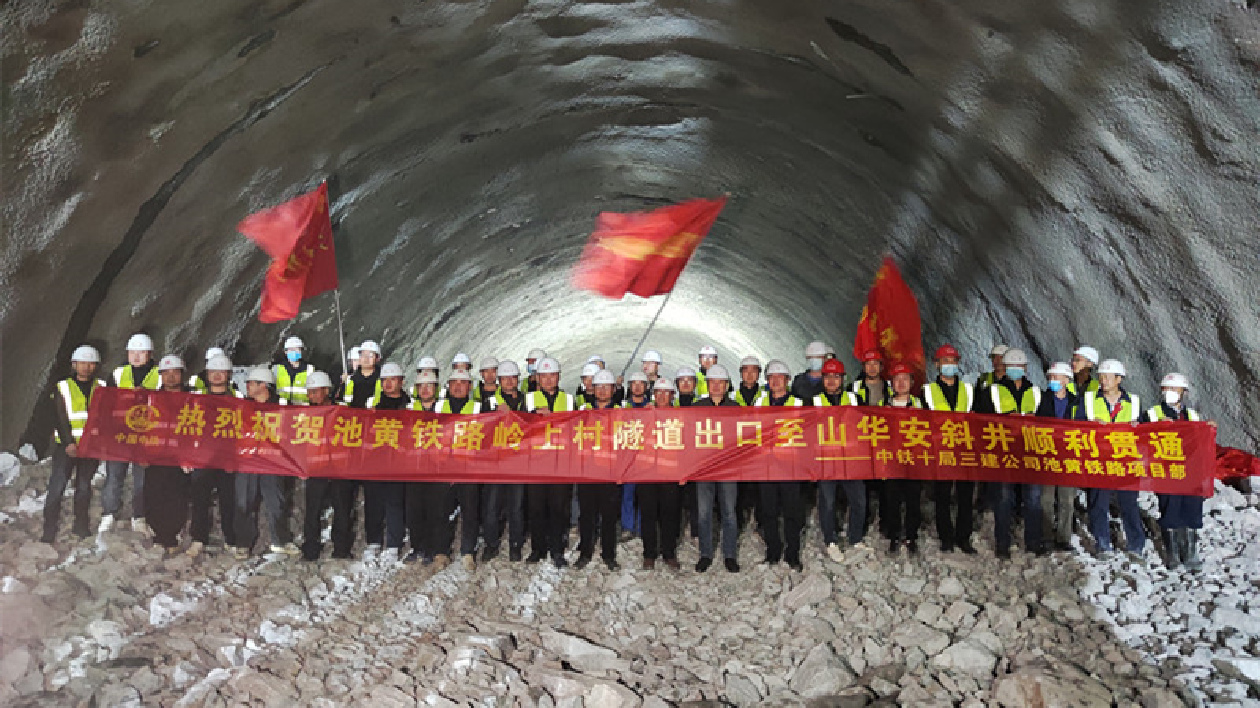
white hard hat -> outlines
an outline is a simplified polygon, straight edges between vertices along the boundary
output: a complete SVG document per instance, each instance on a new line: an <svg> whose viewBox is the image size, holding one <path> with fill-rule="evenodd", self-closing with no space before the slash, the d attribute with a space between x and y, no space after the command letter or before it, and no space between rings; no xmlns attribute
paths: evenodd
<svg viewBox="0 0 1260 708"><path fill-rule="evenodd" d="M696 369L690 366L682 366L677 371L675 375L675 379L686 378L697 378L697 373Z"/></svg>
<svg viewBox="0 0 1260 708"><path fill-rule="evenodd" d="M675 392L675 385L669 380L663 377L659 377L653 385L653 391L666 391Z"/></svg>
<svg viewBox="0 0 1260 708"><path fill-rule="evenodd" d="M640 371L635 371L628 375L627 380L626 378L627 383L638 381L647 383L649 380L647 376L644 372Z"/></svg>
<svg viewBox="0 0 1260 708"><path fill-rule="evenodd" d="M381 368L380 373L380 378L401 377L405 375L401 366L394 362L390 361L385 363Z"/></svg>
<svg viewBox="0 0 1260 708"><path fill-rule="evenodd" d="M438 384L439 380L436 374L432 371L424 371L419 374L416 379L416 384Z"/></svg>
<svg viewBox="0 0 1260 708"><path fill-rule="evenodd" d="M471 365L472 361L468 354L463 352L459 352L452 358L452 365L459 364L467 364Z"/></svg>
<svg viewBox="0 0 1260 708"><path fill-rule="evenodd" d="M597 362L602 364L606 362L601 355L596 354L589 357L587 361L588 364Z"/></svg>
<svg viewBox="0 0 1260 708"><path fill-rule="evenodd" d="M837 353L835 347L827 343L824 348L824 356L836 356Z"/></svg>
<svg viewBox="0 0 1260 708"><path fill-rule="evenodd" d="M131 336L128 341L126 347L126 351L153 351L154 347L153 340L147 334L139 333Z"/></svg>
<svg viewBox="0 0 1260 708"><path fill-rule="evenodd" d="M331 379L327 373L320 371L314 371L307 376L306 387L308 390L314 388L332 388Z"/></svg>
<svg viewBox="0 0 1260 708"><path fill-rule="evenodd" d="M1188 377L1183 374L1174 372L1166 375L1161 382L1161 388L1175 388L1189 389L1190 385Z"/></svg>
<svg viewBox="0 0 1260 708"><path fill-rule="evenodd" d="M1054 375L1062 375L1071 378L1074 374L1070 365L1066 362L1054 362L1046 372L1047 377Z"/></svg>
<svg viewBox="0 0 1260 708"><path fill-rule="evenodd" d="M1096 348L1089 346L1079 346L1073 353L1091 361L1096 367L1099 363L1100 359L1100 354Z"/></svg>
<svg viewBox="0 0 1260 708"><path fill-rule="evenodd" d="M284 344L284 349L300 349L304 348L304 342L298 337L292 336L287 338Z"/></svg>
<svg viewBox="0 0 1260 708"><path fill-rule="evenodd" d="M723 380L730 381L730 377L729 373L725 367L719 364L715 364L708 369L706 373L706 379L711 380Z"/></svg>
<svg viewBox="0 0 1260 708"><path fill-rule="evenodd" d="M998 344L993 346L991 350L989 355L990 357L999 356L1004 356L1009 350L1011 348L1004 344Z"/></svg>
<svg viewBox="0 0 1260 708"><path fill-rule="evenodd" d="M71 356L71 362L100 363L100 355L97 349L89 345L81 345L74 350Z"/></svg>
<svg viewBox="0 0 1260 708"><path fill-rule="evenodd" d="M498 359L494 357L486 357L481 360L478 370L482 370L493 369L497 370L499 363Z"/></svg>
<svg viewBox="0 0 1260 708"><path fill-rule="evenodd" d="M592 376L592 386L599 385L616 385L616 377L612 372L605 369L602 369Z"/></svg>
<svg viewBox="0 0 1260 708"><path fill-rule="evenodd" d="M761 368L761 364L759 359L754 356L746 356L741 359L740 363L740 367L751 366L757 367L759 369Z"/></svg>
<svg viewBox="0 0 1260 708"><path fill-rule="evenodd" d="M500 361L496 369L497 377L520 377L520 370L516 362L508 360Z"/></svg>
<svg viewBox="0 0 1260 708"><path fill-rule="evenodd" d="M827 352L827 345L819 341L815 341L808 344L805 349L805 356L808 358L825 357Z"/></svg>
<svg viewBox="0 0 1260 708"><path fill-rule="evenodd" d="M603 370L598 364L592 363L586 363L581 370L581 377L589 377L593 376L599 371Z"/></svg>
<svg viewBox="0 0 1260 708"><path fill-rule="evenodd" d="M455 381L473 381L470 372L462 370L455 370L448 377L448 382Z"/></svg>
<svg viewBox="0 0 1260 708"><path fill-rule="evenodd" d="M712 345L706 345L701 347L699 351L698 356L708 356L717 357L718 355L717 351Z"/></svg>
<svg viewBox="0 0 1260 708"><path fill-rule="evenodd" d="M539 374L549 374L553 373L557 374L561 373L561 368L560 364L556 359L549 357L545 357L536 362L536 372Z"/></svg>
<svg viewBox="0 0 1260 708"><path fill-rule="evenodd" d="M186 369L183 360L179 356L173 355L166 355L159 361L157 369L159 372L169 370L173 370L177 369L181 370Z"/></svg>
<svg viewBox="0 0 1260 708"><path fill-rule="evenodd" d="M249 371L246 380L249 381L265 383L270 385L275 383L275 378L271 369L263 367L255 367Z"/></svg>
<svg viewBox="0 0 1260 708"><path fill-rule="evenodd" d="M1029 360L1025 352L1019 349L1008 349L1003 355L1003 364L1010 366L1027 366Z"/></svg>
<svg viewBox="0 0 1260 708"><path fill-rule="evenodd" d="M358 359L360 354L361 350L359 346L353 346L348 351L348 359Z"/></svg>
<svg viewBox="0 0 1260 708"><path fill-rule="evenodd" d="M765 369L766 376L779 374L791 377L791 371L785 363L776 359L768 362Z"/></svg>
<svg viewBox="0 0 1260 708"><path fill-rule="evenodd" d="M429 356L422 356L419 360L416 365L417 370L426 369L438 370L440 367L435 357Z"/></svg>
<svg viewBox="0 0 1260 708"><path fill-rule="evenodd" d="M1102 362L1098 370L1098 374L1113 374L1121 376L1127 376L1127 371L1123 363L1118 360L1113 359L1109 359Z"/></svg>
<svg viewBox="0 0 1260 708"><path fill-rule="evenodd" d="M218 347L211 347L206 350L205 356L205 360L208 361L216 356L225 356L226 352L222 348Z"/></svg>
<svg viewBox="0 0 1260 708"><path fill-rule="evenodd" d="M378 343L371 340L367 340L362 343L359 348L360 352L360 356L364 352L369 352L373 353L379 357L381 354L381 349Z"/></svg>
<svg viewBox="0 0 1260 708"><path fill-rule="evenodd" d="M530 350L525 359L531 359L536 361L547 357L547 353L543 349L535 348Z"/></svg>
<svg viewBox="0 0 1260 708"><path fill-rule="evenodd" d="M223 354L210 358L207 362L205 367L207 371L233 371L233 365L229 357Z"/></svg>
<svg viewBox="0 0 1260 708"><path fill-rule="evenodd" d="M662 363L662 358L659 352L655 350L647 350L642 357L642 362Z"/></svg>

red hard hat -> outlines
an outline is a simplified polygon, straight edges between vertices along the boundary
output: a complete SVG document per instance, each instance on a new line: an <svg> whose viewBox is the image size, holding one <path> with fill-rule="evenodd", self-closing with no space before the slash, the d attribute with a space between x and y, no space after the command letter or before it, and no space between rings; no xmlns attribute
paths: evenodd
<svg viewBox="0 0 1260 708"><path fill-rule="evenodd" d="M900 374L904 374L913 376L914 372L911 366L903 362L897 362L891 368L889 374L890 378Z"/></svg>
<svg viewBox="0 0 1260 708"><path fill-rule="evenodd" d="M875 349L870 349L865 352L863 356L863 362L875 360L879 361L883 361L883 358L879 350Z"/></svg>
<svg viewBox="0 0 1260 708"><path fill-rule="evenodd" d="M831 374L845 374L845 368L842 362L837 359L829 359L824 362L822 368L822 372L824 375Z"/></svg>
<svg viewBox="0 0 1260 708"><path fill-rule="evenodd" d="M961 358L958 351L952 344L944 344L937 349L934 355L934 359L938 360L947 357Z"/></svg>

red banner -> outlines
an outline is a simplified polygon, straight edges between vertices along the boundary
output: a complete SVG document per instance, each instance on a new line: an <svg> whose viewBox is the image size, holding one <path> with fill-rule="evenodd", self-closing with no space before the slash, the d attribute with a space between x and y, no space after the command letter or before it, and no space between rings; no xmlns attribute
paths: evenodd
<svg viewBox="0 0 1260 708"><path fill-rule="evenodd" d="M298 314L302 300L339 287L326 184L322 183L315 191L302 195L277 206L250 215L238 224L237 229L259 245L273 260L266 274L259 319L266 323L292 319Z"/></svg>
<svg viewBox="0 0 1260 708"><path fill-rule="evenodd" d="M500 411L475 416L263 404L241 399L110 387L95 392L79 453L85 457L261 473L377 480L510 483L746 481L911 478L927 480L960 479L1149 491L1211 496L1215 465L1215 429L1207 423L1171 422L1136 425L1107 425L1031 417L988 416L881 407L705 407L658 409L618 409L542 415Z"/></svg>

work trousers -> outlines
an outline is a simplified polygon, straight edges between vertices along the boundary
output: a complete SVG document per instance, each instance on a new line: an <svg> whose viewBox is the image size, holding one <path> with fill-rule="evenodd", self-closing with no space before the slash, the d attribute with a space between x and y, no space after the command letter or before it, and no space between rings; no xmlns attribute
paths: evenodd
<svg viewBox="0 0 1260 708"><path fill-rule="evenodd" d="M403 547L406 530L406 483L398 482L364 481L363 485L364 495L364 535L366 544L398 549Z"/></svg>
<svg viewBox="0 0 1260 708"><path fill-rule="evenodd" d="M79 457L73 458L66 453L66 445L55 444L52 450L52 470L50 475L44 509L44 538L50 541L55 539L60 525L60 513L65 491L73 475L75 487L73 503L74 517L73 527L76 534L86 536L90 534L89 513L92 494L91 482L99 463L97 460Z"/></svg>
<svg viewBox="0 0 1260 708"><path fill-rule="evenodd" d="M1043 524L1048 524L1051 530L1051 536L1054 541L1061 544L1070 543L1072 535L1073 518L1075 511L1075 501L1077 494L1078 488L1048 485L1044 485L1041 492L1042 510L1044 518Z"/></svg>
<svg viewBox="0 0 1260 708"><path fill-rule="evenodd" d="M524 544L526 531L525 514L525 484L488 484L482 485L482 533L487 549L497 552L501 543L503 522L506 518L509 549L520 551Z"/></svg>
<svg viewBox="0 0 1260 708"><path fill-rule="evenodd" d="M260 501L264 512L272 545L283 545L293 541L286 510L288 502L288 492L293 478L279 475L239 473L235 475L235 518L234 523L237 548L252 549L258 540L258 511Z"/></svg>
<svg viewBox="0 0 1260 708"><path fill-rule="evenodd" d="M155 542L166 548L173 548L178 545L178 537L189 518L190 474L184 472L180 467L164 466L152 466L147 469L145 482L146 506L149 512L146 520L153 532Z"/></svg>
<svg viewBox="0 0 1260 708"><path fill-rule="evenodd" d="M681 521L681 485L669 483L635 485L636 499L641 519L641 531L643 546L643 556L645 560L654 560L659 557L669 560L675 560ZM710 535L710 547L712 542Z"/></svg>
<svg viewBox="0 0 1260 708"><path fill-rule="evenodd" d="M213 517L212 506L216 497L219 509L221 533L226 547L236 547L235 518L235 474L217 469L197 469L192 473L190 483L191 500L190 513L190 534L193 541L208 544Z"/></svg>
<svg viewBox="0 0 1260 708"><path fill-rule="evenodd" d="M529 513L531 544L534 556L542 557L549 554L555 559L562 558L565 548L565 536L567 532L573 485L567 484L534 484L527 487L526 494Z"/></svg>
<svg viewBox="0 0 1260 708"><path fill-rule="evenodd" d="M917 541L922 522L921 498L922 494L922 484L920 480L898 479L888 479L882 481L881 515L886 537L891 540Z"/></svg>
<svg viewBox="0 0 1260 708"><path fill-rule="evenodd" d="M799 560L801 537L804 524L804 510L801 491L801 483L793 481L758 482L760 495L759 516L759 525L766 547L767 561L777 562L785 556L791 561ZM782 530L780 530L780 520L782 520Z"/></svg>
<svg viewBox="0 0 1260 708"><path fill-rule="evenodd" d="M737 503L739 492L739 482L699 482L694 484L697 507L697 529L701 557L713 559L714 553L713 517L715 500L720 508L721 536L721 544L724 558L734 560L737 556L739 527L737 513Z"/></svg>
<svg viewBox="0 0 1260 708"><path fill-rule="evenodd" d="M973 529L974 521L973 507L975 495L975 483L971 481L962 481L942 480L933 483L934 500L937 532L943 546L963 546L969 544ZM951 504L956 501L957 507L956 515L953 511Z"/></svg>
<svg viewBox="0 0 1260 708"><path fill-rule="evenodd" d="M119 461L106 461L106 478L102 493L103 515L117 516L121 510L126 476L129 469L132 473L132 513L134 518L145 518L144 486L145 480L145 468L139 464Z"/></svg>
<svg viewBox="0 0 1260 708"><path fill-rule="evenodd" d="M1138 505L1136 491L1116 491L1105 489L1089 489L1088 494L1088 513L1090 530L1102 552L1112 550L1110 535L1110 503L1113 493L1120 505L1121 519L1127 543L1127 550L1139 553L1143 550L1146 538Z"/></svg>
<svg viewBox="0 0 1260 708"><path fill-rule="evenodd" d="M577 490L579 505L579 552L581 556L593 556L596 536L600 538L601 550L601 557L606 560L615 560L618 537L618 530L622 501L622 492L620 486L613 484L577 484Z"/></svg>
<svg viewBox="0 0 1260 708"><path fill-rule="evenodd" d="M820 528L825 544L838 543L838 534L836 508L837 490L843 491L848 506L846 538L850 546L864 539L867 508L867 494L864 482L860 480L823 480L818 482L818 511Z"/></svg>
<svg viewBox="0 0 1260 708"><path fill-rule="evenodd" d="M305 508L302 550L304 557L315 560L322 554L322 518L324 508L331 507L333 512L331 534L334 557L344 557L350 554L354 543L353 506L355 491L354 482L349 480L322 478L308 478L305 483Z"/></svg>
<svg viewBox="0 0 1260 708"><path fill-rule="evenodd" d="M1179 495L1159 494L1158 498L1161 515L1160 520L1160 527L1165 530L1174 529L1201 529L1203 525L1203 498L1191 495Z"/></svg>
<svg viewBox="0 0 1260 708"><path fill-rule="evenodd" d="M430 560L439 555L450 555L453 541L453 531L451 518L454 508L454 490L452 484L440 482L406 482L405 503L407 527L410 534L412 550L418 552L423 557Z"/></svg>

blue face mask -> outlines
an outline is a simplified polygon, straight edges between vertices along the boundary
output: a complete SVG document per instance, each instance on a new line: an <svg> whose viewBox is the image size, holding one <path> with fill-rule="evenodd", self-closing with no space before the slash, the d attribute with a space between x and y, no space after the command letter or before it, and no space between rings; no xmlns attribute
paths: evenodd
<svg viewBox="0 0 1260 708"><path fill-rule="evenodd" d="M1064 388L1064 384L1060 381L1056 380L1052 380L1048 382L1048 387L1051 392L1056 393L1061 392Z"/></svg>
<svg viewBox="0 0 1260 708"><path fill-rule="evenodd" d="M959 373L960 370L958 364L945 364L940 367L940 374L945 377L956 377Z"/></svg>
<svg viewBox="0 0 1260 708"><path fill-rule="evenodd" d="M287 351L286 353L287 359L291 362L295 363L299 361L302 357L301 351Z"/></svg>
<svg viewBox="0 0 1260 708"><path fill-rule="evenodd" d="M811 372L817 372L821 371L824 361L824 359L820 357L807 357L808 367Z"/></svg>
<svg viewBox="0 0 1260 708"><path fill-rule="evenodd" d="M534 375L536 372L536 368L535 364L529 364L528 362L526 367L528 375Z"/></svg>
<svg viewBox="0 0 1260 708"><path fill-rule="evenodd" d="M1013 381L1017 381L1025 376L1025 368L1008 366L1006 370L1007 376Z"/></svg>

